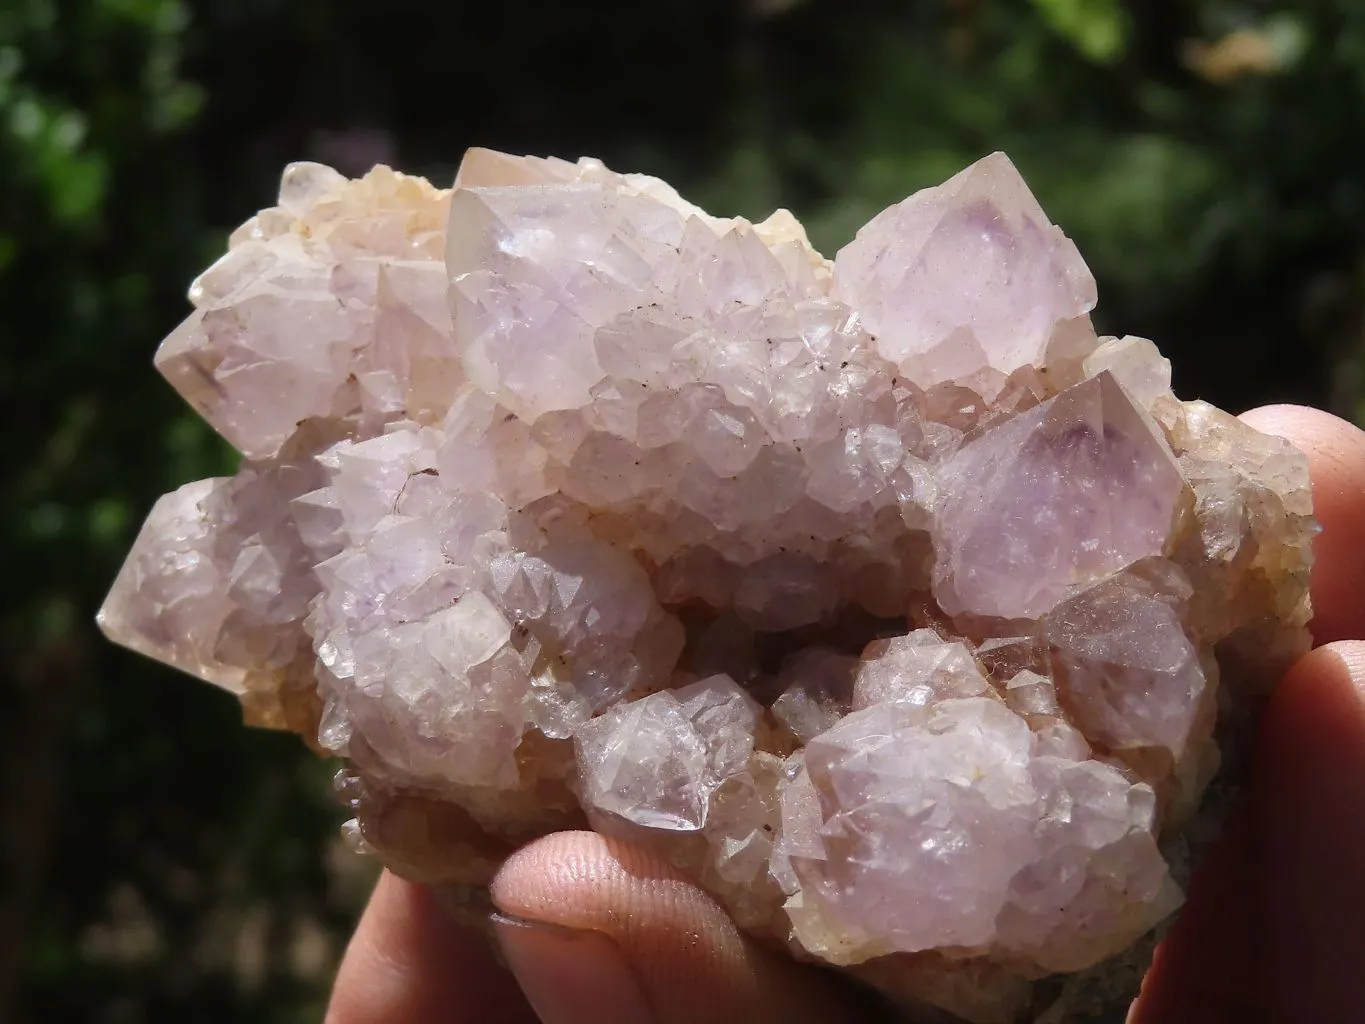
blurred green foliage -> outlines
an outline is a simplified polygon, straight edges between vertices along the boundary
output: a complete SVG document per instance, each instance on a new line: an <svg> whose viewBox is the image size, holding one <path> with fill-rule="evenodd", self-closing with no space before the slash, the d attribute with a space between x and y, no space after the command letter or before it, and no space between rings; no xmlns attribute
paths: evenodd
<svg viewBox="0 0 1365 1024"><path fill-rule="evenodd" d="M338 850L323 766L291 738L243 730L231 700L102 643L92 616L153 498L189 479L231 471L232 457L151 371L153 346L185 312L184 286L222 247L226 231L271 199L275 176L288 159L324 159L353 174L379 158L447 180L464 146L603 157L614 166L663 174L717 212L759 215L786 204L808 220L815 241L831 252L877 209L997 148L1010 152L1053 217L1075 238L1100 279L1103 328L1155 337L1176 362L1178 390L1232 407L1294 399L1365 415L1361 303L1365 192L1355 138L1365 119L1365 6L1351 1L1114 0L688 0L431 4L407 0L0 0L0 437L3 684L0 688L0 1019L24 1021L318 1020L328 978L369 876Z"/></svg>

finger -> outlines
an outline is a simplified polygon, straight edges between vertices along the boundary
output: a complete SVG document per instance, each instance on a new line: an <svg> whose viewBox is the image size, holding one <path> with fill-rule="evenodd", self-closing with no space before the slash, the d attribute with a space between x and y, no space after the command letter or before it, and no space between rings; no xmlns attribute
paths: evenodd
<svg viewBox="0 0 1365 1024"><path fill-rule="evenodd" d="M1251 845L1252 818L1244 806L1232 815L1219 839L1212 845L1192 880L1186 904L1157 950L1129 1019L1129 1024L1226 1024L1256 1020L1256 980L1251 973L1255 957L1253 908L1248 896L1257 880Z"/></svg>
<svg viewBox="0 0 1365 1024"><path fill-rule="evenodd" d="M1312 587L1315 617L1311 625L1316 643L1365 637L1365 543L1365 432L1345 421L1320 410L1295 406L1268 406L1245 413L1242 420L1259 430L1286 438L1307 456L1313 488L1315 514L1324 529L1315 542Z"/></svg>
<svg viewBox="0 0 1365 1024"><path fill-rule="evenodd" d="M1320 648L1300 661L1281 684L1266 710L1252 794L1260 862L1259 899L1263 989L1272 1019L1297 1022L1365 1020L1365 972L1360 968L1365 949L1365 873L1361 869L1365 844L1365 641L1342 641Z"/></svg>
<svg viewBox="0 0 1365 1024"><path fill-rule="evenodd" d="M386 871L382 874L343 959L326 1016L326 1024L534 1024L536 1018L518 990L512 975L496 961L485 938L456 924L443 912L427 889L403 880Z"/></svg>
<svg viewBox="0 0 1365 1024"><path fill-rule="evenodd" d="M499 940L525 992L545 1024L586 1024L609 1020L630 1024L681 1024L701 1020L723 1024L762 1024L766 1022L837 1024L859 1020L859 993L832 973L760 948L745 937L709 895L653 854L591 832L569 832L546 837L519 852L506 863L492 885L493 901L510 920L498 924ZM586 958L591 983L574 979Z"/></svg>
<svg viewBox="0 0 1365 1024"><path fill-rule="evenodd" d="M1175 1024L1255 1019L1258 1002L1256 916L1250 896L1262 879L1254 844L1255 819L1248 807L1236 812L1194 876L1185 906L1159 948L1130 1018L1133 1024ZM1274 406L1249 411L1242 418L1255 428L1290 440L1308 459L1316 513L1325 528L1315 542L1315 564L1312 582L1316 616L1312 627L1320 643L1346 634L1363 635L1365 624L1356 582L1365 572L1365 434L1348 423L1318 410L1292 406Z"/></svg>

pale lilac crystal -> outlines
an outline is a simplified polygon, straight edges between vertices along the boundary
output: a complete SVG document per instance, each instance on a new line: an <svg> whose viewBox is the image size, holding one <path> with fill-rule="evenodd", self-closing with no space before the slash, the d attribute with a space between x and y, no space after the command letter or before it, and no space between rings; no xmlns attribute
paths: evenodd
<svg viewBox="0 0 1365 1024"><path fill-rule="evenodd" d="M875 217L831 264L785 210L760 223L711 217L660 181L603 166L472 150L449 191L380 167L355 182L315 163L289 166L276 205L251 219L191 289L194 311L158 352L159 369L246 458L236 477L190 484L156 504L99 616L112 639L238 693L252 721L294 730L343 761L350 842L471 906L514 845L556 829L590 826L648 848L697 879L747 932L801 956L844 966L910 1007L980 1024L1079 1017L1098 982L1129 995L1148 934L1178 903L1185 833L1223 748L1237 743L1257 698L1307 642L1312 505L1304 457L1209 406L1174 398L1168 362L1143 338L1096 338L1088 320L1095 285L1076 251L999 153Z"/></svg>
<svg viewBox="0 0 1365 1024"><path fill-rule="evenodd" d="M1120 574L1089 587L1060 603L1046 619L1046 636L1052 648L1058 689L1072 721L1088 736L1111 749L1162 747L1179 759L1198 719L1206 712L1207 681L1195 646L1184 630L1180 616L1189 592L1177 569L1166 593L1142 578Z"/></svg>
<svg viewBox="0 0 1365 1024"><path fill-rule="evenodd" d="M1038 796L1030 772L1034 741L1027 725L995 699L965 698L931 704L887 703L855 712L807 745L803 765L817 796L821 821L817 831L821 855L792 857L794 873L827 921L852 943L851 962L887 952L989 946L1013 876L1037 857Z"/></svg>
<svg viewBox="0 0 1365 1024"><path fill-rule="evenodd" d="M214 527L201 508L214 491L230 484L226 479L207 479L188 484L158 500L144 524L133 554L125 563L98 618L100 626L142 653L236 693L244 692L245 666L221 664L215 653L217 636L233 608L223 585L223 567L210 558Z"/></svg>
<svg viewBox="0 0 1365 1024"><path fill-rule="evenodd" d="M1177 907L1182 899L1153 836L1157 798L1149 786L1134 782L1105 762L1039 755L1031 764L1032 779L1040 804L1035 836L1036 858L1011 879L1006 902L996 923L998 942L1049 971L1073 971L1119 952Z"/></svg>
<svg viewBox="0 0 1365 1024"><path fill-rule="evenodd" d="M1156 798L1150 786L1132 781L1112 766L1088 759L1084 743L1069 757L995 700L952 698L927 705L896 701L857 711L806 745L803 765L783 799L788 888L802 892L797 929L834 962L857 962L893 952L952 949L963 955L996 947L1031 959L1046 971L1076 970L1125 947L1178 905L1179 895L1152 836ZM840 936L837 945L824 946L821 933Z"/></svg>
<svg viewBox="0 0 1365 1024"><path fill-rule="evenodd" d="M1036 618L1049 611L1072 585L1106 576L1143 557L1162 554L1170 538L1184 481L1159 427L1145 416L1109 373L1103 373L986 433L960 450L941 467L940 486L944 492L938 508L939 559L935 571L935 597L946 612L1005 618Z"/></svg>
<svg viewBox="0 0 1365 1024"><path fill-rule="evenodd" d="M858 664L857 659L828 648L815 647L802 650L785 661L778 676L781 692L770 706L773 716L795 736L804 743L837 723L850 709L854 698L854 679Z"/></svg>
<svg viewBox="0 0 1365 1024"><path fill-rule="evenodd" d="M876 642L865 650L856 677L852 705L856 711L883 702L923 705L946 698L982 696L990 690L987 680L965 643L945 642L932 630L920 629L903 636Z"/></svg>
<svg viewBox="0 0 1365 1024"><path fill-rule="evenodd" d="M340 678L334 686L345 695L330 713L350 716L346 747L360 762L373 757L375 769L396 780L418 783L514 788L518 780L513 756L526 722L525 695L530 686L525 664L510 645L511 625L484 596L476 592L465 596L452 606L416 622L396 623L385 630L360 633L351 640L354 688L341 691Z"/></svg>
<svg viewBox="0 0 1365 1024"><path fill-rule="evenodd" d="M712 797L725 781L743 771L753 747L758 708L749 696L728 677L720 674L673 691L657 693L634 702L619 705L577 729L574 746L585 783L584 800L590 808L611 813L642 826L673 831L696 831L705 826Z"/></svg>
<svg viewBox="0 0 1365 1024"><path fill-rule="evenodd" d="M156 355L157 367L211 425L249 458L273 458L306 420L338 418L379 424L404 411L415 418L421 410L422 373L435 370L448 388L462 376L452 356L450 316L443 303L447 279L439 261L449 199L425 183L380 168L355 183L316 165L295 165L285 171L278 207L264 212L233 236L232 249L191 287L196 312L167 338ZM439 407L449 395L431 395Z"/></svg>
<svg viewBox="0 0 1365 1024"><path fill-rule="evenodd" d="M101 628L141 652L232 691L242 699L253 719L280 726L279 690L298 676L309 676L311 640L301 624L318 590L311 553L302 541L289 501L322 481L320 468L309 464L266 462L245 465L235 478L209 479L185 486L159 499L98 616Z"/></svg>
<svg viewBox="0 0 1365 1024"><path fill-rule="evenodd" d="M1050 223L1010 160L999 152L982 159L938 187L922 190L873 218L835 258L835 276L839 296L859 312L865 326L876 337L878 350L923 387L956 380L997 391L1001 380L1021 367L1041 365L1049 344L1075 320L1086 316L1096 303L1095 283L1072 242Z"/></svg>

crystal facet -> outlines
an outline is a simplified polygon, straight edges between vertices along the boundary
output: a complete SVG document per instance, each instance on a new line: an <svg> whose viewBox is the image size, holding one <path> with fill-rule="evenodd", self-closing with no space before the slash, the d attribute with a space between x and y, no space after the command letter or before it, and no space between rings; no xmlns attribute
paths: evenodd
<svg viewBox="0 0 1365 1024"><path fill-rule="evenodd" d="M195 310L156 355L163 374L245 458L236 477L191 483L157 502L99 616L112 639L238 694L252 722L294 730L340 759L350 841L409 877L457 891L478 890L519 842L583 824L651 848L694 876L750 934L798 957L839 965L934 1020L1065 1022L1131 995L1156 929L1178 905L1192 837L1205 833L1237 779L1209 788L1220 762L1231 765L1269 683L1307 644L1313 506L1303 455L1214 408L1173 396L1169 364L1148 340L1094 336L1095 281L1001 153L879 214L830 262L785 210L758 224L709 216L660 181L603 167L472 150L449 191L380 167L354 182L316 163L288 167L276 206L252 217L190 291Z"/></svg>

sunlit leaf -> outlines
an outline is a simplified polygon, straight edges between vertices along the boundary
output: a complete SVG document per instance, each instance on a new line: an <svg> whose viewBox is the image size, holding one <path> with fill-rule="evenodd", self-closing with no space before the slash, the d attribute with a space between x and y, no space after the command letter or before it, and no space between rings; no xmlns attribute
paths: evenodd
<svg viewBox="0 0 1365 1024"><path fill-rule="evenodd" d="M1127 17L1120 0L1031 0L1032 4L1053 29L1065 37L1086 57L1099 63L1108 64L1117 60L1125 49L1128 31Z"/></svg>

